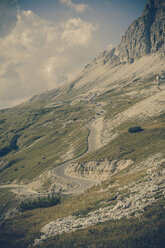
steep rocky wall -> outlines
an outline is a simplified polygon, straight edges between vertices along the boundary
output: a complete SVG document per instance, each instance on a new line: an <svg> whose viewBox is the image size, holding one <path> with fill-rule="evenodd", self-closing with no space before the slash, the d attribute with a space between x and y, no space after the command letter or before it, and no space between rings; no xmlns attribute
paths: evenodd
<svg viewBox="0 0 165 248"><path fill-rule="evenodd" d="M133 62L135 59L151 53L155 53L156 52L165 50L165 0L149 0L144 9L140 17L134 21L129 27L122 39L120 44L116 50L116 54L120 59L121 62L127 61Z"/></svg>
<svg viewBox="0 0 165 248"><path fill-rule="evenodd" d="M151 33L150 37L151 41L151 53L154 53L160 50L163 52L164 50L165 52L165 0L164 2L164 7L160 8L159 7L156 13L155 18L155 19L151 27Z"/></svg>
<svg viewBox="0 0 165 248"><path fill-rule="evenodd" d="M141 16L132 22L122 38L120 43L118 47L114 48L110 51L102 51L94 62L101 60L103 65L107 63L111 69L121 63L127 62L132 63L137 59L146 55L161 52L162 55L165 56L165 0L149 0L141 14Z"/></svg>
<svg viewBox="0 0 165 248"><path fill-rule="evenodd" d="M80 177L87 177L95 179L104 180L108 179L111 175L122 170L126 168L133 163L131 160L123 160L119 161L115 160L110 161L106 160L101 161L97 160L98 161L93 161L81 163L73 163L69 164L65 171L66 173L67 174Z"/></svg>

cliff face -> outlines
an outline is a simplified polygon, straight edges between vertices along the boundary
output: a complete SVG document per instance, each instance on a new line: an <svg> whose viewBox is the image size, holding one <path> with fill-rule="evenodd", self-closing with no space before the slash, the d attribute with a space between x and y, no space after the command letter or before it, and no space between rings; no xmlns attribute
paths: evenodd
<svg viewBox="0 0 165 248"><path fill-rule="evenodd" d="M134 162L131 160L121 160L119 161L115 160L109 161L106 159L107 160L98 161L100 160L87 162L81 163L70 163L66 169L65 173L74 176L76 176L90 178L100 180L105 180L109 178L114 174L126 168Z"/></svg>
<svg viewBox="0 0 165 248"><path fill-rule="evenodd" d="M149 0L143 10L140 17L134 21L132 23L127 30L120 43L118 47L114 49L109 52L105 52L102 54L103 64L108 63L112 67L124 62L129 62L131 63L138 58L142 57L146 55L161 52L164 57L165 55L165 0Z"/></svg>
<svg viewBox="0 0 165 248"><path fill-rule="evenodd" d="M141 57L148 54L155 53L159 51L165 51L165 0L149 0L144 9L140 17L132 23L126 32L122 39L120 44L116 50L116 54L120 59L121 62L133 62L137 58Z"/></svg>
<svg viewBox="0 0 165 248"><path fill-rule="evenodd" d="M165 52L165 0L161 0L163 1L154 1L159 3L161 4L157 6L157 10L155 16L154 22L152 24L150 31L151 49L151 53L158 52L156 51L162 50L160 51Z"/></svg>

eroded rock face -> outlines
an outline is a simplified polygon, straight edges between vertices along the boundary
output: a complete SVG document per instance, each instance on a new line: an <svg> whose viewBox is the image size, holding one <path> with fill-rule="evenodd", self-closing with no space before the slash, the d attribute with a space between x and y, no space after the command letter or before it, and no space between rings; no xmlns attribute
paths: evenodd
<svg viewBox="0 0 165 248"><path fill-rule="evenodd" d="M108 64L109 68L112 68L120 64L120 60L118 56L116 54L116 48L113 48L110 52L105 50L98 55L97 58L95 58L93 62L96 64L101 62L102 65Z"/></svg>
<svg viewBox="0 0 165 248"><path fill-rule="evenodd" d="M121 62L126 61L133 62L135 59L151 53L155 53L156 52L165 50L165 0L149 0L144 9L140 17L133 22L128 29L123 37L121 42L117 49L116 48L116 53L119 57Z"/></svg>
<svg viewBox="0 0 165 248"><path fill-rule="evenodd" d="M149 0L146 5L140 17L133 21L125 33L118 47L113 49L109 52L105 50L101 55L100 53L97 59L101 60L99 59L102 54L102 60L103 64L109 64L111 68L122 63L127 62L132 63L138 58L142 57L146 55L151 54L158 52L161 52L164 57L165 53L165 0Z"/></svg>
<svg viewBox="0 0 165 248"><path fill-rule="evenodd" d="M155 19L151 27L151 33L150 37L151 41L151 53L154 53L160 50L165 51L165 3L164 1L164 6L162 8L158 8L157 13L156 11Z"/></svg>
<svg viewBox="0 0 165 248"><path fill-rule="evenodd" d="M93 161L81 163L70 163L65 172L68 174L81 177L87 177L95 179L104 180L108 179L111 175L122 170L126 168L133 163L131 160L123 160L119 161L115 160L110 161L106 160L101 161L97 160L98 161Z"/></svg>

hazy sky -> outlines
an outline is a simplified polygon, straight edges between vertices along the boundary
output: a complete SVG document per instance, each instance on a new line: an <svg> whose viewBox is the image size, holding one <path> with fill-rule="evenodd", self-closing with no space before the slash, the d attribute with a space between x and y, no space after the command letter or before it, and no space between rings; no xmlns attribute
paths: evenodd
<svg viewBox="0 0 165 248"><path fill-rule="evenodd" d="M122 36L132 21L139 16L147 0L17 0L0 0L0 109L14 105L33 95L38 93L44 90L51 89L74 78L76 74L80 72L86 64L90 62L101 50L109 49L118 44Z"/></svg>

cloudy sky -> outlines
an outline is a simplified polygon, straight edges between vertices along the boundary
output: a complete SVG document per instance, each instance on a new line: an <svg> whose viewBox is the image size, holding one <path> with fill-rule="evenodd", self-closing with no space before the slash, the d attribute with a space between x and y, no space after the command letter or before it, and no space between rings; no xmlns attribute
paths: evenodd
<svg viewBox="0 0 165 248"><path fill-rule="evenodd" d="M16 105L33 95L49 89L54 88L73 79L83 68L88 63L101 51L117 45L128 26L133 20L139 16L147 0L51 0L0 0L0 109Z"/></svg>

